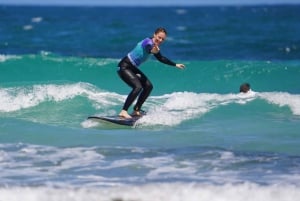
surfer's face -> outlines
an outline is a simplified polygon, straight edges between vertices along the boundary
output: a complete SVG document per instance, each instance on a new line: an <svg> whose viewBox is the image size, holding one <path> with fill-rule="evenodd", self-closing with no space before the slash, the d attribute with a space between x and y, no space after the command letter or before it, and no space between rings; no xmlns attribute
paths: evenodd
<svg viewBox="0 0 300 201"><path fill-rule="evenodd" d="M159 33L154 34L153 39L154 44L158 46L166 39L166 33L162 32L157 32Z"/></svg>

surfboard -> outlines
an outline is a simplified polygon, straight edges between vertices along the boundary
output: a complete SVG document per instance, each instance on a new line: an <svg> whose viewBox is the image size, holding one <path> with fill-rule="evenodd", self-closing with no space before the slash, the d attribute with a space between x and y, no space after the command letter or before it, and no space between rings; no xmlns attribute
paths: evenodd
<svg viewBox="0 0 300 201"><path fill-rule="evenodd" d="M133 126L136 122L136 121L142 117L143 116L133 116L133 117L129 119L118 116L89 116L88 119L93 120L107 122L115 124L129 126Z"/></svg>

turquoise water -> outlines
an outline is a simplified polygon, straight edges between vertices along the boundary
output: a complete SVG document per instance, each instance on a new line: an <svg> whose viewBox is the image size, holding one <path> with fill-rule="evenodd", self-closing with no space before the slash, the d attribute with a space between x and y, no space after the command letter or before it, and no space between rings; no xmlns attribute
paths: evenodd
<svg viewBox="0 0 300 201"><path fill-rule="evenodd" d="M254 200L292 200L299 195L300 139L300 96L299 79L300 71L299 50L299 7L245 7L155 8L119 8L7 7L1 7L0 102L0 200L54 200L209 200L246 200L250 197ZM168 19L162 18L161 23L169 28L169 38L162 48L168 57L186 64L186 70L181 70L161 64L152 58L140 68L148 75L154 85L154 90L143 108L149 113L130 128L86 120L89 115L117 115L130 89L116 75L116 66L120 58L143 36L150 33L156 24L156 13L159 17L162 12L171 14ZM250 82L252 90L249 94L239 94L239 85L244 82ZM121 17L115 14L122 11L136 14ZM142 17L136 18L141 13L146 13ZM149 23L140 23L147 19Z"/></svg>

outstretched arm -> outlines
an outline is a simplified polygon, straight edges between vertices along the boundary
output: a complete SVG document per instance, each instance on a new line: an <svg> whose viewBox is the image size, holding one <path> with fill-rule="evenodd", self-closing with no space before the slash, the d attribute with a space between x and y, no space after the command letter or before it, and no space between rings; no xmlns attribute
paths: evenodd
<svg viewBox="0 0 300 201"><path fill-rule="evenodd" d="M165 57L162 55L161 54L159 50L158 48L158 52L153 55L161 62L168 65L175 66L178 68L183 69L185 68L185 65L183 64L177 64L174 62L170 60L166 57Z"/></svg>

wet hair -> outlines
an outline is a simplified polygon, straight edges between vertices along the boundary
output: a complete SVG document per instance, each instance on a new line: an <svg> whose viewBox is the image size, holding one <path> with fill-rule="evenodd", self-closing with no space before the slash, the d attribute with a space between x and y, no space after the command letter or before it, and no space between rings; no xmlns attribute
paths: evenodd
<svg viewBox="0 0 300 201"><path fill-rule="evenodd" d="M167 32L166 29L162 27L158 27L155 31L154 33L157 34L161 32L165 33L167 36Z"/></svg>
<svg viewBox="0 0 300 201"><path fill-rule="evenodd" d="M250 84L248 83L243 83L240 87L240 92L247 93L250 89Z"/></svg>

